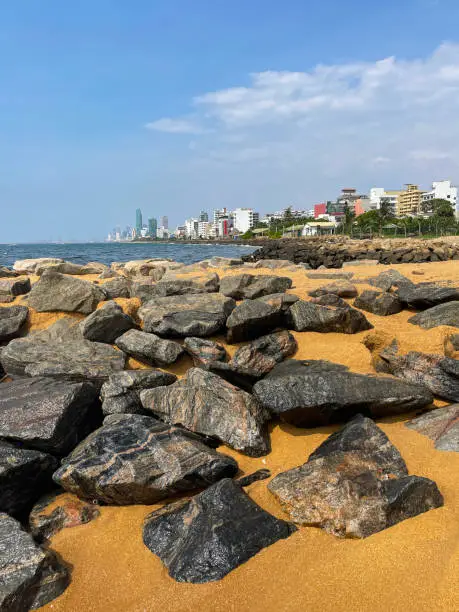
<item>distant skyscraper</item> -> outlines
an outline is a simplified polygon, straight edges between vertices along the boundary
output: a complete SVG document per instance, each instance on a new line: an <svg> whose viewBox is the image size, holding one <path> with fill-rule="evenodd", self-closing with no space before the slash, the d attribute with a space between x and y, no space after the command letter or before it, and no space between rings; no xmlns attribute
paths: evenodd
<svg viewBox="0 0 459 612"><path fill-rule="evenodd" d="M199 217L199 221L202 222L208 222L209 218L208 217L208 213L205 211L201 211Z"/></svg>
<svg viewBox="0 0 459 612"><path fill-rule="evenodd" d="M155 218L151 218L149 219L148 220L148 232L150 237L155 238L157 237L157 230L158 228L157 223L157 219Z"/></svg>
<svg viewBox="0 0 459 612"><path fill-rule="evenodd" d="M161 227L168 229L168 218L167 216L163 216L162 218L161 216Z"/></svg>
<svg viewBox="0 0 459 612"><path fill-rule="evenodd" d="M139 207L136 211L136 231L138 235L140 235L142 228L142 213L140 208Z"/></svg>

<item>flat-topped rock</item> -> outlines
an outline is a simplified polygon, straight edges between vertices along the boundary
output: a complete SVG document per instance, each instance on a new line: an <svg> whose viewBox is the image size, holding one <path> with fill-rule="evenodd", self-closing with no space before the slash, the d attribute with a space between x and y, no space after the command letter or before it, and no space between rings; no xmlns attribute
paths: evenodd
<svg viewBox="0 0 459 612"><path fill-rule="evenodd" d="M115 301L109 301L92 313L82 322L82 334L85 339L97 342L101 342L111 344L119 337L129 330L133 329L136 325L132 318L123 312L122 308Z"/></svg>
<svg viewBox="0 0 459 612"><path fill-rule="evenodd" d="M254 339L271 331L281 326L284 320L284 311L281 304L275 305L270 304L261 300L243 300L232 312L226 321L227 331L227 339L228 343L235 343Z"/></svg>
<svg viewBox="0 0 459 612"><path fill-rule="evenodd" d="M19 275L19 273L9 268L4 266L0 266L0 278L11 278L15 277Z"/></svg>
<svg viewBox="0 0 459 612"><path fill-rule="evenodd" d="M154 334L132 329L116 338L116 346L129 355L140 360L152 365L166 366L173 363L184 354L184 350L181 345L174 341L163 339Z"/></svg>
<svg viewBox="0 0 459 612"><path fill-rule="evenodd" d="M407 427L416 431L426 436L435 441L435 448L439 450L459 452L459 404L452 404L452 405L434 409L419 416L406 423Z"/></svg>
<svg viewBox="0 0 459 612"><path fill-rule="evenodd" d="M42 275L40 279L33 287L28 298L28 304L38 312L52 311L75 312L85 314L89 314L95 310L99 302L105 300L105 294L101 289L90 282L84 280L78 279L50 270L46 270Z"/></svg>
<svg viewBox="0 0 459 612"><path fill-rule="evenodd" d="M403 308L403 304L396 295L388 292L365 290L355 300L353 305L355 307L380 316L388 316L399 313Z"/></svg>
<svg viewBox="0 0 459 612"><path fill-rule="evenodd" d="M111 415L106 418L102 427L91 434L66 458L53 476L56 483L83 499L96 500L112 505L151 504L172 495L208 486L222 478L234 476L238 468L235 460L206 446L199 437L181 428L171 427L151 417L132 415Z"/></svg>
<svg viewBox="0 0 459 612"><path fill-rule="evenodd" d="M308 295L312 297L319 297L323 295L332 294L336 295L342 298L352 298L357 296L358 292L356 287L346 279L341 279L323 286L317 289L309 291Z"/></svg>
<svg viewBox="0 0 459 612"><path fill-rule="evenodd" d="M329 279L333 280L338 279L350 279L354 276L354 272L349 272L331 271L329 272L317 271L306 272L306 277L313 279Z"/></svg>
<svg viewBox="0 0 459 612"><path fill-rule="evenodd" d="M316 303L299 300L290 309L293 328L297 331L311 331L323 333L331 333L329 332L352 334L371 329L373 326L360 311L349 307L345 308L337 308L329 306L323 306Z"/></svg>
<svg viewBox="0 0 459 612"><path fill-rule="evenodd" d="M236 299L254 299L271 294L284 292L292 286L292 280L288 277L261 275L257 276L249 274L240 274L242 275L227 276L220 280L220 292L229 297Z"/></svg>
<svg viewBox="0 0 459 612"><path fill-rule="evenodd" d="M18 305L17 306L5 307L0 308L0 343L6 342L20 335L21 331L27 320L28 316L28 307Z"/></svg>
<svg viewBox="0 0 459 612"><path fill-rule="evenodd" d="M20 260L15 261L13 266L13 270L20 273L34 274L36 267L48 264L57 264L62 263L65 261L59 258L45 258L36 258Z"/></svg>
<svg viewBox="0 0 459 612"><path fill-rule="evenodd" d="M220 281L219 276L215 273L207 273L189 274L185 277L182 277L181 270L179 270L179 275L169 272L164 275L161 280L152 285L150 293L151 297L163 297L177 295L197 294L217 292L219 289Z"/></svg>
<svg viewBox="0 0 459 612"><path fill-rule="evenodd" d="M179 582L204 583L221 579L234 569L247 561L262 549L281 539L285 539L296 530L294 526L267 513L247 496L240 485L228 479L224 479L189 500L182 500L155 511L146 517L143 530L143 541L147 548L161 559L172 578Z"/></svg>
<svg viewBox="0 0 459 612"><path fill-rule="evenodd" d="M419 326L425 329L430 329L442 325L446 325L455 327L459 327L459 301L454 301L442 304L441 304L428 309L421 312L408 319L408 322Z"/></svg>
<svg viewBox="0 0 459 612"><path fill-rule="evenodd" d="M454 301L459 301L459 290L454 287L444 287L438 286L433 283L426 283L413 286L401 286L396 293L400 301L409 307L421 310L429 309L437 305Z"/></svg>
<svg viewBox="0 0 459 612"><path fill-rule="evenodd" d="M265 425L269 414L254 397L224 380L217 375L199 368L190 368L182 379L171 385L140 392L143 407L167 423L179 424L194 432L213 437L241 452L250 456L261 456L269 453L269 438Z"/></svg>

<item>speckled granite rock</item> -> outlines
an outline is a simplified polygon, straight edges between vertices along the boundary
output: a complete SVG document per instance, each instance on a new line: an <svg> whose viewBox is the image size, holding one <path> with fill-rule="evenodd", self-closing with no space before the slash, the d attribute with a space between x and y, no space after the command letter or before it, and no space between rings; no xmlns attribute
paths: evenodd
<svg viewBox="0 0 459 612"><path fill-rule="evenodd" d="M288 277L261 275L257 276L249 274L240 274L242 275L228 276L224 277L220 283L220 292L229 297L236 299L254 299L271 294L280 293L284 292L292 286L292 280Z"/></svg>
<svg viewBox="0 0 459 612"><path fill-rule="evenodd" d="M442 304L441 304L428 309L421 312L408 319L408 322L418 325L425 329L430 329L442 325L446 325L455 327L459 327L459 301L454 301Z"/></svg>
<svg viewBox="0 0 459 612"><path fill-rule="evenodd" d="M355 307L380 316L387 316L396 314L403 309L403 305L396 295L386 292L382 292L369 290L365 290L355 300L353 304Z"/></svg>
<svg viewBox="0 0 459 612"><path fill-rule="evenodd" d="M435 441L435 447L439 450L459 452L459 404L452 404L452 405L434 409L420 416L413 419L406 424L407 427L427 436L431 439Z"/></svg>
<svg viewBox="0 0 459 612"><path fill-rule="evenodd" d="M17 306L5 307L0 308L0 343L6 342L18 336L27 320L28 314L28 308L24 306L18 305Z"/></svg>
<svg viewBox="0 0 459 612"><path fill-rule="evenodd" d="M246 345L238 348L229 364L238 367L250 368L258 373L260 377L268 373L275 365L296 352L297 348L297 342L291 333L287 331L280 331L259 338Z"/></svg>
<svg viewBox="0 0 459 612"><path fill-rule="evenodd" d="M227 331L227 339L228 343L235 343L254 339L271 331L282 325L283 321L283 310L281 304L273 305L260 300L247 300L240 303L232 312L226 321Z"/></svg>
<svg viewBox="0 0 459 612"><path fill-rule="evenodd" d="M300 300L294 304L290 309L293 325L293 329L297 331L311 331L323 333L330 333L328 332L352 334L371 329L373 326L360 311L352 308L337 308L326 306L311 302Z"/></svg>
<svg viewBox="0 0 459 612"><path fill-rule="evenodd" d="M116 346L126 353L140 360L152 365L166 366L172 364L184 354L184 350L181 345L174 341L163 339L154 334L132 329L131 329L116 339Z"/></svg>
<svg viewBox="0 0 459 612"><path fill-rule="evenodd" d="M214 341L200 338L188 337L184 341L183 347L191 357L195 366L203 365L211 362L218 361L224 362L227 358L227 354L225 348L221 345Z"/></svg>
<svg viewBox="0 0 459 612"><path fill-rule="evenodd" d="M340 279L328 284L316 289L309 291L308 295L312 297L319 297L323 295L331 294L336 295L342 298L352 298L357 296L358 292L356 287L352 283L345 279Z"/></svg>
<svg viewBox="0 0 459 612"><path fill-rule="evenodd" d="M28 297L28 304L38 312L53 311L75 312L85 314L89 314L95 310L99 302L105 300L105 294L101 289L92 283L87 281L78 279L50 270L46 270L42 275L39 281L35 283Z"/></svg>
<svg viewBox="0 0 459 612"><path fill-rule="evenodd" d="M118 337L136 326L132 318L123 312L122 308L115 301L108 301L103 306L92 313L82 322L82 334L85 339L98 342L113 344Z"/></svg>

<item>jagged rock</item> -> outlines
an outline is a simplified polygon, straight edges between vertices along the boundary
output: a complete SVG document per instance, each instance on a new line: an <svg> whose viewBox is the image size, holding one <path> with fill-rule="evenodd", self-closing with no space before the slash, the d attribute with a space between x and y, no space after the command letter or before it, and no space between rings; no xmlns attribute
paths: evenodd
<svg viewBox="0 0 459 612"><path fill-rule="evenodd" d="M367 282L371 285L379 288L385 291L389 291L394 286L399 288L404 287L412 289L416 286L414 283L406 277L396 270L390 269L382 272L375 277L369 278Z"/></svg>
<svg viewBox="0 0 459 612"><path fill-rule="evenodd" d="M92 342L84 340L47 341L37 336L32 336L12 340L2 351L0 355L0 362L7 373L14 376L46 376L67 378L80 381L89 380L100 385L110 374L124 369L126 355L107 344Z"/></svg>
<svg viewBox="0 0 459 612"><path fill-rule="evenodd" d="M332 294L342 298L352 298L357 296L358 294L357 288L351 283L347 280L343 279L328 284L316 289L309 292L308 295L312 297L319 297L323 295Z"/></svg>
<svg viewBox="0 0 459 612"><path fill-rule="evenodd" d="M220 268L239 266L243 265L243 260L236 258L230 258L214 256L209 260L209 264L211 267Z"/></svg>
<svg viewBox="0 0 459 612"><path fill-rule="evenodd" d="M405 426L427 436L431 439L435 441L435 448L439 450L459 452L459 404L453 404L453 405L437 408L411 420Z"/></svg>
<svg viewBox="0 0 459 612"><path fill-rule="evenodd" d="M91 275L100 274L108 271L109 270L108 266L100 262L88 262L87 264L83 265L80 271L80 275Z"/></svg>
<svg viewBox="0 0 459 612"><path fill-rule="evenodd" d="M354 276L354 272L324 272L313 271L305 273L307 277L313 279L334 279L332 280L339 279L350 279Z"/></svg>
<svg viewBox="0 0 459 612"><path fill-rule="evenodd" d="M139 309L139 315L143 323L144 331L158 334L162 336L182 337L193 336L199 337L212 335L224 328L225 322L227 318L236 305L234 300L226 297L219 293L201 294L153 298Z"/></svg>
<svg viewBox="0 0 459 612"><path fill-rule="evenodd" d="M104 292L109 300L112 300L118 298L130 298L131 286L132 284L130 280L124 277L118 277L112 279L101 285L101 288Z"/></svg>
<svg viewBox="0 0 459 612"><path fill-rule="evenodd" d="M116 339L135 327L135 323L131 317L123 312L122 308L115 301L109 301L91 314L82 322L82 334L85 339L93 341L106 343L110 344L114 343Z"/></svg>
<svg viewBox="0 0 459 612"><path fill-rule="evenodd" d="M373 326L360 311L352 308L334 308L300 300L294 304L290 309L293 324L293 328L297 331L313 331L323 333L336 332L352 334L371 329Z"/></svg>
<svg viewBox="0 0 459 612"><path fill-rule="evenodd" d="M143 534L144 544L159 557L166 567L171 577L180 582L203 583L218 580L249 559L262 549L281 539L285 539L296 530L292 524L279 520L262 509L249 498L239 485L228 479L224 479L193 498L167 505L147 516L144 523Z"/></svg>
<svg viewBox="0 0 459 612"><path fill-rule="evenodd" d="M69 571L58 559L55 553L48 549L43 549L36 544L31 535L23 531L20 523L3 512L0 516L0 609L5 612L20 612L41 607L61 595L70 583Z"/></svg>
<svg viewBox="0 0 459 612"><path fill-rule="evenodd" d="M102 272L99 276L98 278L102 280L107 279L111 279L122 278L118 272L110 268L108 268Z"/></svg>
<svg viewBox="0 0 459 612"><path fill-rule="evenodd" d="M154 334L132 329L117 338L115 344L122 350L135 358L150 364L163 366L172 364L185 353L181 345L174 341L163 339Z"/></svg>
<svg viewBox="0 0 459 612"><path fill-rule="evenodd" d="M29 338L38 341L59 343L73 341L80 341L84 340L82 333L82 320L70 316L66 316L60 319L59 319L45 329L43 330L32 332Z"/></svg>
<svg viewBox="0 0 459 612"><path fill-rule="evenodd" d="M12 278L18 276L18 272L15 271L9 268L2 266L0 266L0 278Z"/></svg>
<svg viewBox="0 0 459 612"><path fill-rule="evenodd" d="M235 449L250 456L260 456L269 453L269 437L265 427L265 422L268 418L268 413L251 395L237 388L213 373L197 368L192 368L187 371L186 376L172 385L144 391L140 394L143 407L170 424L180 424L192 431L216 438Z"/></svg>
<svg viewBox="0 0 459 612"><path fill-rule="evenodd" d="M201 275L190 278L171 278L166 275L159 281L150 286L149 297L164 297L182 295L218 292L220 281L217 274L213 273L203 276Z"/></svg>
<svg viewBox="0 0 459 612"><path fill-rule="evenodd" d="M5 280L0 280L0 295L7 295L15 297L21 295L27 294L31 289L31 284L29 278L12 278Z"/></svg>
<svg viewBox="0 0 459 612"><path fill-rule="evenodd" d="M290 332L286 331L281 331L261 337L247 345L240 347L236 352L230 362L230 364L239 368L249 368L256 372L260 377L268 373L278 363L287 357L293 355L297 349L297 342Z"/></svg>
<svg viewBox="0 0 459 612"><path fill-rule="evenodd" d="M222 478L234 476L238 468L235 460L206 446L199 437L183 429L169 426L151 417L131 415L111 415L106 418L102 427L91 434L63 461L53 478L60 486L84 499L95 500L114 505L141 504L151 504L175 494L208 486Z"/></svg>
<svg viewBox="0 0 459 612"><path fill-rule="evenodd" d="M28 307L18 305L17 306L5 307L0 308L0 343L8 341L19 336L23 325L26 323L28 315Z"/></svg>
<svg viewBox="0 0 459 612"><path fill-rule="evenodd" d="M36 275L40 276L47 270L52 270L63 274L74 275L78 275L82 273L83 265L73 263L73 262L64 261L59 263L40 263L36 265L34 272Z"/></svg>
<svg viewBox="0 0 459 612"><path fill-rule="evenodd" d="M396 293L400 301L407 305L408 307L423 310L431 308L437 305L459 300L459 290L452 287L444 287L438 286L432 283L427 283L410 286L410 285L401 286Z"/></svg>
<svg viewBox="0 0 459 612"><path fill-rule="evenodd" d="M355 307L380 316L387 316L399 313L403 308L403 304L396 295L386 292L382 292L369 290L365 290L355 300L353 305Z"/></svg>
<svg viewBox="0 0 459 612"><path fill-rule="evenodd" d="M42 497L34 506L29 516L29 528L35 540L41 543L48 540L57 533L63 529L77 526L88 523L98 517L100 513L98 505L85 502L72 495L57 490Z"/></svg>
<svg viewBox="0 0 459 612"><path fill-rule="evenodd" d="M459 327L459 300L438 305L419 313L408 319L408 322L418 325L425 329L430 329L442 325L447 325L457 327Z"/></svg>
<svg viewBox="0 0 459 612"><path fill-rule="evenodd" d="M329 306L339 308L352 308L345 300L338 296L334 294L325 294L315 298L311 298L310 302L324 306Z"/></svg>
<svg viewBox="0 0 459 612"><path fill-rule="evenodd" d="M152 370L128 370L111 375L108 381L103 384L101 390L100 395L102 402L102 411L104 415L115 414L145 414L140 399L140 391L144 389L148 389L160 386L166 386L175 382L178 378L173 374L154 369Z"/></svg>
<svg viewBox="0 0 459 612"><path fill-rule="evenodd" d="M255 299L264 296L277 293L283 293L292 286L292 281L289 277L272 276L264 275L256 276L249 274L240 274L242 275L228 276L224 277L220 283L220 291L223 295L237 299Z"/></svg>
<svg viewBox="0 0 459 612"><path fill-rule="evenodd" d="M378 418L402 413L427 406L434 400L430 391L424 386L399 380L395 378L358 374L349 371L346 366L319 360L304 361L288 360L275 366L267 376L254 385L254 395L268 409L283 420L299 427L314 427L347 420L359 412Z"/></svg>
<svg viewBox="0 0 459 612"><path fill-rule="evenodd" d="M42 275L40 279L33 287L28 298L28 304L38 312L51 311L78 312L84 314L89 314L95 310L99 302L105 300L105 295L102 290L90 282L78 279L50 270L46 270Z"/></svg>
<svg viewBox="0 0 459 612"><path fill-rule="evenodd" d="M6 512L13 515L18 515L23 511L29 509L38 498L52 483L51 477L58 465L58 460L49 454L34 450L19 448L5 441L0 440L0 512Z"/></svg>
<svg viewBox="0 0 459 612"><path fill-rule="evenodd" d="M443 498L434 481L417 476L408 476L404 461L382 431L370 420L359 415L328 439L313 453L305 464L278 475L269 483L268 488L279 501L291 519L298 524L320 527L329 533L341 537L364 538L409 518L443 505Z"/></svg>
<svg viewBox="0 0 459 612"><path fill-rule="evenodd" d="M102 417L95 387L89 383L72 383L45 378L20 378L2 385L0 397L0 438L18 442L23 446L57 455L67 454L91 431L99 425Z"/></svg>
<svg viewBox="0 0 459 612"><path fill-rule="evenodd" d="M280 259L264 259L255 263L254 268L258 269L259 268L265 268L274 269L292 267L292 263L290 260Z"/></svg>
<svg viewBox="0 0 459 612"><path fill-rule="evenodd" d="M235 343L254 339L273 330L281 325L283 321L283 310L281 305L272 305L260 300L243 300L232 312L226 321L227 331L227 339L228 343Z"/></svg>
<svg viewBox="0 0 459 612"><path fill-rule="evenodd" d="M257 298L257 300L268 304L275 307L280 307L285 312L289 311L290 306L297 302L300 298L296 295L283 293L276 293L270 294Z"/></svg>
<svg viewBox="0 0 459 612"><path fill-rule="evenodd" d="M65 260L58 258L48 258L39 258L19 260L16 261L13 266L13 270L19 273L23 273L34 274L36 267L48 264L54 264L63 263Z"/></svg>
<svg viewBox="0 0 459 612"><path fill-rule="evenodd" d="M203 367L208 371L218 375L233 385L251 393L254 383L258 381L262 376L259 372L254 369L249 367L239 366L229 363L217 361L206 363Z"/></svg>
<svg viewBox="0 0 459 612"><path fill-rule="evenodd" d="M445 337L444 341L444 345L445 355L455 359L459 359L459 334L450 334Z"/></svg>
<svg viewBox="0 0 459 612"><path fill-rule="evenodd" d="M183 347L191 357L195 366L203 365L215 361L226 361L227 355L225 348L221 345L213 341L200 338L187 337L184 341Z"/></svg>
<svg viewBox="0 0 459 612"><path fill-rule="evenodd" d="M267 479L271 477L271 471L268 469L260 469L246 476L240 478L235 481L239 486L244 487L248 486L256 482Z"/></svg>

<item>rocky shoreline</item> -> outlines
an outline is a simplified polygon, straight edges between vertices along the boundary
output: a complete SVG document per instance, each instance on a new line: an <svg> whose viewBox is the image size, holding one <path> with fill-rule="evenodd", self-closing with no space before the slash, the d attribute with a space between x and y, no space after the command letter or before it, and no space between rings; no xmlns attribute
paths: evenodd
<svg viewBox="0 0 459 612"><path fill-rule="evenodd" d="M72 560L55 554L54 537L73 527L98 521L106 507L153 506L137 533L152 558L159 558L175 582L202 583L218 581L251 560L256 565L258 552L313 526L335 537L365 539L407 520L448 504L441 485L427 475L411 475L401 453L380 427L382 418L406 418L408 427L434 439L438 449L459 452L459 432L455 402L459 402L459 290L456 282L416 281L395 269L369 266L362 278L354 272L311 271L308 265L275 259L246 262L218 257L192 265L153 259L106 265L91 263L81 266L56 259L25 260L0 271L0 482L0 609L24 611L52 602L53 607L72 590ZM372 363L370 372L355 371L337 360L304 357L304 347L317 338L335 344L346 338L356 338ZM264 467L273 452L273 429L279 426L307 438L333 425L308 456L296 455L293 464L278 464L274 473ZM382 322L401 316L415 338L447 326L441 353L401 350L399 337L380 331ZM251 497L257 486L269 496L275 510L267 511ZM246 460L257 469L240 478ZM427 412L411 421L406 415L415 411ZM453 405L433 409L439 399Z"/></svg>

